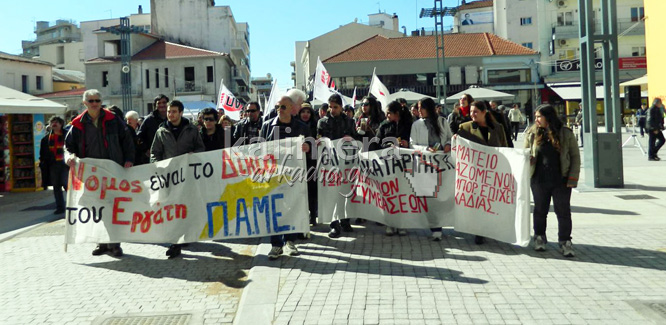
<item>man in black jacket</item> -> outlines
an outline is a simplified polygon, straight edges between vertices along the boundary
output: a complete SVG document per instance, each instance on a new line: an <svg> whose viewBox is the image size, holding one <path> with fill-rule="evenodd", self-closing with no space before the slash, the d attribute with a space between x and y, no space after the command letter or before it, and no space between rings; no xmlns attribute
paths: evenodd
<svg viewBox="0 0 666 325"><path fill-rule="evenodd" d="M161 94L154 98L154 109L152 113L146 116L137 133L139 143L140 147L138 151L142 153L138 158L139 163L147 162L149 161L150 149L156 133L162 123L164 123L167 119L167 105L170 99L166 96Z"/></svg>
<svg viewBox="0 0 666 325"><path fill-rule="evenodd" d="M68 173L69 169L64 160L64 144L65 135L63 131L64 120L58 116L54 116L48 121L51 128L50 132L42 138L40 146L40 168L43 168L42 175L44 189L49 185L53 185L53 193L55 198L56 206L55 214L61 214L65 212L65 201L63 191L67 190Z"/></svg>
<svg viewBox="0 0 666 325"><path fill-rule="evenodd" d="M101 108L102 97L99 91L95 89L89 89L83 95L83 102L87 109L73 120L70 128L65 138L65 147L69 155L66 163L73 169L77 158L88 158L109 159L126 168L132 167L135 159L135 151L133 139L129 130L122 118L107 110ZM92 255L97 256L109 252L112 256L120 257L123 253L119 243L101 243L93 250Z"/></svg>
<svg viewBox="0 0 666 325"><path fill-rule="evenodd" d="M289 96L283 96L274 109L279 112L277 116L263 123L260 134L262 138L268 141L278 140L288 138L301 136L310 137L308 126L294 117L298 112L296 105ZM286 234L284 235L275 235L271 236L271 240L272 248L268 255L269 259L273 260L278 258L283 252L283 247L285 243L289 251L289 255L295 256L300 253L293 242L297 236L296 234ZM311 148L308 143L304 143L301 148L305 152L309 152ZM298 106L300 110L300 104Z"/></svg>
<svg viewBox="0 0 666 325"><path fill-rule="evenodd" d="M657 154L660 148L664 145L665 139L662 131L664 130L664 106L660 98L655 98L652 106L648 109L647 114L646 127L649 137L648 156L648 160L653 161L659 161L660 159Z"/></svg>
<svg viewBox="0 0 666 325"><path fill-rule="evenodd" d="M248 104L246 111L246 117L236 125L233 135L233 144L242 145L251 143L251 140L258 137L262 126L261 110L260 103L253 101Z"/></svg>

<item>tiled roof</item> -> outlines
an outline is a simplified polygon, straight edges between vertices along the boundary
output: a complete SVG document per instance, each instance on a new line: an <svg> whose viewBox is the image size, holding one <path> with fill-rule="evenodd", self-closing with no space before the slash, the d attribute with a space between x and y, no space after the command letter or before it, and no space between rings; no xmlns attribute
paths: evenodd
<svg viewBox="0 0 666 325"><path fill-rule="evenodd" d="M480 1L469 2L458 7L458 11L463 10L474 9L478 8L491 7L493 6L493 0L478 0Z"/></svg>
<svg viewBox="0 0 666 325"><path fill-rule="evenodd" d="M36 97L45 98L58 98L65 97L78 96L82 96L86 90L85 86L81 88L76 89L61 91L55 92L42 94L40 95L36 95Z"/></svg>
<svg viewBox="0 0 666 325"><path fill-rule="evenodd" d="M9 54L4 52L0 52L0 59L10 60L13 61L30 63L37 64L52 66L54 65L48 62L37 60L16 55Z"/></svg>
<svg viewBox="0 0 666 325"><path fill-rule="evenodd" d="M159 40L155 42L134 55L131 59L133 61L150 60L169 59L180 58L203 57L222 56L229 55L224 53L201 49L164 41ZM115 56L113 57L104 57L96 58L86 61L92 63L101 63L116 62L120 61L120 56Z"/></svg>
<svg viewBox="0 0 666 325"><path fill-rule="evenodd" d="M57 69L53 69L52 73L53 75L53 81L58 82L64 82L81 83L81 84L85 83L85 73L80 71L70 70Z"/></svg>
<svg viewBox="0 0 666 325"><path fill-rule="evenodd" d="M436 47L435 36L420 36L396 38L387 38L380 35L376 35L352 47L325 60L326 63L362 61L369 61L436 58ZM533 55L538 52L490 33L469 33L467 34L448 34L444 36L445 57L464 57L522 55Z"/></svg>

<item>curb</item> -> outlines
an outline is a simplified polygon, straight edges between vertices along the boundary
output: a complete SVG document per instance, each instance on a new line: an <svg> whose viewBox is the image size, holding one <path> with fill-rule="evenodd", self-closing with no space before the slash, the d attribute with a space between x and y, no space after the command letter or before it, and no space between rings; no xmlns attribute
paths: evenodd
<svg viewBox="0 0 666 325"><path fill-rule="evenodd" d="M279 282L279 273L274 268L262 265L257 259L267 260L267 255L271 249L271 243L261 243L255 251L255 258L253 262L253 266L248 275L249 284L243 290L236 315L233 324L272 324L274 319L275 307L277 301Z"/></svg>

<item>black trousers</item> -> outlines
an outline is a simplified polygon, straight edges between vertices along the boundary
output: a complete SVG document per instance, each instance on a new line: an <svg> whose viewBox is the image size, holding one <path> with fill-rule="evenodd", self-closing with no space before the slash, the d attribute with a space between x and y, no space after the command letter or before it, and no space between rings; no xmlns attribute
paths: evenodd
<svg viewBox="0 0 666 325"><path fill-rule="evenodd" d="M69 167L63 162L56 162L49 167L49 172L53 188L54 198L55 196L56 210L64 210L66 205L63 192L67 190L68 175L69 171Z"/></svg>
<svg viewBox="0 0 666 325"><path fill-rule="evenodd" d="M517 136L519 131L520 123L521 122L511 122L511 128L512 128L514 132L514 137L513 135L514 140L517 140Z"/></svg>
<svg viewBox="0 0 666 325"><path fill-rule="evenodd" d="M662 131L658 130L658 131L655 135L655 130L649 130L648 132L649 136L648 155L649 158L655 158L660 148L664 145L665 139Z"/></svg>
<svg viewBox="0 0 666 325"><path fill-rule="evenodd" d="M572 226L570 200L572 189L567 187L565 183L553 184L546 184L538 182L533 178L531 182L531 187L534 200L533 223L535 236L542 236L546 239L547 216L550 208L551 198L554 206L554 210L558 220L558 241L563 242L571 239Z"/></svg>

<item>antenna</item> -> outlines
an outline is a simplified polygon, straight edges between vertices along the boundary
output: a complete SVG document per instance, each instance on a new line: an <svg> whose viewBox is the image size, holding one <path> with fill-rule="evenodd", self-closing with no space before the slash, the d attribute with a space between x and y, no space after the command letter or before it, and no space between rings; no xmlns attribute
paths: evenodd
<svg viewBox="0 0 666 325"><path fill-rule="evenodd" d="M378 13L382 13L381 12L380 2L377 2L378 8Z"/></svg>

